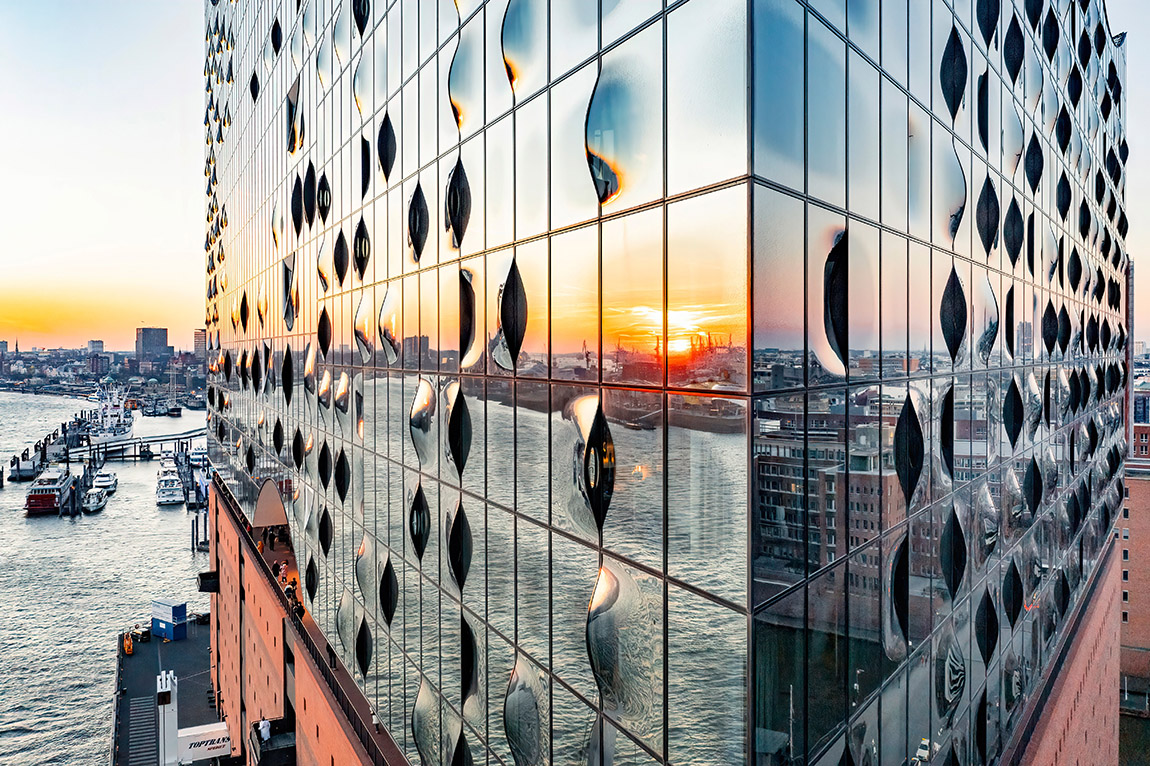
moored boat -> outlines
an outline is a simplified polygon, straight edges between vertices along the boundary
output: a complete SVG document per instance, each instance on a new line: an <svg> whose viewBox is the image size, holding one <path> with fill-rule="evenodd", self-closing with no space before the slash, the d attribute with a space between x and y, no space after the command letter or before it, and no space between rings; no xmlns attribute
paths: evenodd
<svg viewBox="0 0 1150 766"><path fill-rule="evenodd" d="M108 498L107 493L104 489L96 488L92 488L86 493L82 503L82 511L87 514L100 512L106 506Z"/></svg>
<svg viewBox="0 0 1150 766"><path fill-rule="evenodd" d="M114 493L118 487L118 476L113 472L101 470L97 473L93 481L93 487L104 490L109 495Z"/></svg>
<svg viewBox="0 0 1150 766"><path fill-rule="evenodd" d="M165 475L161 475L158 481L156 491L156 501L157 505L182 505L185 499L182 483L178 476Z"/></svg>
<svg viewBox="0 0 1150 766"><path fill-rule="evenodd" d="M43 471L30 487L25 504L26 516L53 514L58 514L61 508L67 504L71 499L74 486L74 478L66 467L52 466Z"/></svg>

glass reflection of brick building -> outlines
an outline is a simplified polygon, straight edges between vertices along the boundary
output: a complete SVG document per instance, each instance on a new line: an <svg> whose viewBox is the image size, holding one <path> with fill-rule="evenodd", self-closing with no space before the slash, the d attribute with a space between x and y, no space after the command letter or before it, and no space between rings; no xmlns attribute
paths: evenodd
<svg viewBox="0 0 1150 766"><path fill-rule="evenodd" d="M212 348L211 450L224 501L253 522L264 480L281 496L305 617L354 687L350 692L412 763L893 763L931 757L979 764L1013 752L1059 664L1052 661L1106 569L1107 531L1120 495L1125 281L1123 50L1097 0L930 2L795 0L564 3L539 0L310 0L245 4L206 0L207 317ZM305 715L296 708L259 712L284 720ZM258 713L240 706L241 730Z"/></svg>

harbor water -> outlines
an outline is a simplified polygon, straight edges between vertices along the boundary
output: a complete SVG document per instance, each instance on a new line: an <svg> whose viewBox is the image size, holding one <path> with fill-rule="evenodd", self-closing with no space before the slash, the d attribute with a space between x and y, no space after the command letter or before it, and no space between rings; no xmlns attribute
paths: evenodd
<svg viewBox="0 0 1150 766"><path fill-rule="evenodd" d="M158 463L108 462L107 469L117 473L120 486L101 513L73 518L24 517L23 506L28 484L7 482L8 460L81 410L94 406L83 400L0 392L0 454L6 475L0 497L0 766L44 766L48 764L98 764L108 762L115 688L116 638L120 630L148 621L152 598L187 600L189 613L208 610L208 595L196 592L196 573L207 568L207 554L190 552L191 516L180 506L156 507L154 495ZM178 418L136 418L135 436L187 432L203 422L203 412L187 412Z"/></svg>

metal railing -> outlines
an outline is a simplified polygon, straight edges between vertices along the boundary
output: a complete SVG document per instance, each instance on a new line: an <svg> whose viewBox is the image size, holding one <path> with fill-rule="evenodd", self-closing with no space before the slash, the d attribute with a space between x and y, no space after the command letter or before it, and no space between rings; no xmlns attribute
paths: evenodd
<svg viewBox="0 0 1150 766"><path fill-rule="evenodd" d="M246 533L240 535L251 559L259 562L258 567L276 594L295 633L296 643L305 647L336 701L374 766L408 766L408 762L396 745L390 761L376 739L377 728L363 721L361 716L334 672L329 662L292 606L262 555L256 548L255 543L251 537L248 522L240 515L235 497L218 476L213 476L213 485L222 496L223 502L217 503L217 507L224 507L234 523ZM338 664L338 659L333 652L330 659Z"/></svg>

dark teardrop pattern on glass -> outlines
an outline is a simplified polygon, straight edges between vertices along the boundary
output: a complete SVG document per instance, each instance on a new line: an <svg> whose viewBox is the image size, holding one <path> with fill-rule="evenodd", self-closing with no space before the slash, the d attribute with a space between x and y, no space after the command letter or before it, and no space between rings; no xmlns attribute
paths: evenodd
<svg viewBox="0 0 1150 766"><path fill-rule="evenodd" d="M361 215L355 231L353 241L353 266L359 279L364 280L369 262L371 250L371 245L365 221ZM337 240L337 249L340 244ZM342 238L342 231L340 237Z"/></svg>
<svg viewBox="0 0 1150 766"><path fill-rule="evenodd" d="M1003 226L1003 241L1012 266L1016 265L1024 244L1025 232L1023 219L1020 208L1016 199L1012 198L1006 214Z"/></svg>
<svg viewBox="0 0 1150 766"><path fill-rule="evenodd" d="M1012 83L1017 85L1018 80L1025 54L1025 39L1016 14L1012 15L1012 19L1004 40L1003 53L1003 59Z"/></svg>
<svg viewBox="0 0 1150 766"><path fill-rule="evenodd" d="M313 163L309 161L303 184L303 206L305 219L309 227L313 224L316 211L317 192L316 187L317 181L315 169Z"/></svg>
<svg viewBox="0 0 1150 766"><path fill-rule="evenodd" d="M399 591L399 585L393 564L389 556L386 562L381 577L379 589L380 599L380 606L386 623L390 628L398 605Z"/></svg>
<svg viewBox="0 0 1150 766"><path fill-rule="evenodd" d="M320 348L325 357L329 354L332 337L332 330L331 321L326 306L321 311L318 322L317 331L317 337Z"/></svg>
<svg viewBox="0 0 1150 766"><path fill-rule="evenodd" d="M990 74L988 70L978 77L977 96L978 111L977 116L977 126L980 141L984 151L989 151L989 82Z"/></svg>
<svg viewBox="0 0 1150 766"><path fill-rule="evenodd" d="M1025 12L1031 28L1037 31L1038 26L1041 20L1041 14L1046 0L1025 0Z"/></svg>
<svg viewBox="0 0 1150 766"><path fill-rule="evenodd" d="M463 504L460 500L447 531L448 561L454 580L462 593L471 563L473 544L471 528Z"/></svg>
<svg viewBox="0 0 1150 766"><path fill-rule="evenodd" d="M459 350L461 368L470 362L469 356L476 339L476 296L470 273L467 269L460 269L459 338Z"/></svg>
<svg viewBox="0 0 1150 766"><path fill-rule="evenodd" d="M373 648L371 633L365 620L361 618L360 624L357 633L355 645L355 655L358 668L362 676L367 676L371 661Z"/></svg>
<svg viewBox="0 0 1150 766"><path fill-rule="evenodd" d="M908 539L904 536L898 544L898 550L894 558L892 569L891 596L897 624L901 632L901 636L905 642L909 635L909 557L908 553L909 545Z"/></svg>
<svg viewBox="0 0 1150 766"><path fill-rule="evenodd" d="M447 225L452 237L452 246L456 249L460 248L470 218L472 201L469 183L460 158L452 171L446 191L445 206L445 214Z"/></svg>
<svg viewBox="0 0 1150 766"><path fill-rule="evenodd" d="M309 557L308 563L305 572L305 588L310 602L314 601L318 588L318 569L313 558Z"/></svg>
<svg viewBox="0 0 1150 766"><path fill-rule="evenodd" d="M319 475L320 482L325 490L329 487L331 481L333 465L331 451L326 439L322 444L318 457L317 468Z"/></svg>
<svg viewBox="0 0 1150 766"><path fill-rule="evenodd" d="M292 458L297 470L303 469L302 468L305 457L305 444L304 439L298 428L293 435L292 448Z"/></svg>
<svg viewBox="0 0 1150 766"><path fill-rule="evenodd" d="M429 507L424 493L421 486L417 486L409 512L409 533L417 556L421 561L430 536L431 519Z"/></svg>
<svg viewBox="0 0 1150 766"><path fill-rule="evenodd" d="M940 449L943 460L943 464L949 476L954 476L955 411L954 401L955 397L954 386L950 386L943 398L942 409L940 420Z"/></svg>
<svg viewBox="0 0 1150 766"><path fill-rule="evenodd" d="M1012 447L1016 447L1025 419L1024 407L1020 390L1013 376L1004 398L1003 407L1003 423Z"/></svg>
<svg viewBox="0 0 1150 766"><path fill-rule="evenodd" d="M250 311L246 291L242 293L241 298L239 311L240 315L240 323L244 332L247 332L250 315Z"/></svg>
<svg viewBox="0 0 1150 766"><path fill-rule="evenodd" d="M1049 299L1043 315L1041 329L1042 340L1048 355L1052 354L1058 340L1058 318L1052 304Z"/></svg>
<svg viewBox="0 0 1150 766"><path fill-rule="evenodd" d="M1083 240L1088 240L1092 226L1093 220L1087 201L1083 200L1080 205L1078 231Z"/></svg>
<svg viewBox="0 0 1150 766"><path fill-rule="evenodd" d="M1071 191L1068 179L1065 173L1062 174L1056 187L1056 205L1060 218L1065 222L1068 214L1071 202Z"/></svg>
<svg viewBox="0 0 1150 766"><path fill-rule="evenodd" d="M303 182L297 174L293 187L291 197L291 212L293 227L298 238L302 228L304 211L303 208Z"/></svg>
<svg viewBox="0 0 1150 766"><path fill-rule="evenodd" d="M377 138L377 155L379 164L385 180L389 180L397 154L397 143L394 128L389 116L385 113Z"/></svg>
<svg viewBox="0 0 1150 766"><path fill-rule="evenodd" d="M952 507L940 536L940 565L944 581L952 600L956 598L964 576L967 562L968 551L964 531L954 508Z"/></svg>
<svg viewBox="0 0 1150 766"><path fill-rule="evenodd" d="M326 223L332 202L332 194L329 182L325 172L319 179L317 190L317 207L322 222Z"/></svg>
<svg viewBox="0 0 1150 766"><path fill-rule="evenodd" d="M347 274L349 263L349 253L345 235L341 229L338 234L333 250L333 264L338 283L342 286L345 280Z"/></svg>
<svg viewBox="0 0 1150 766"><path fill-rule="evenodd" d="M995 35L1000 14L1000 0L977 0L976 15L978 26L986 45L989 47Z"/></svg>
<svg viewBox="0 0 1150 766"><path fill-rule="evenodd" d="M1013 284L1009 289L1006 296L1004 313L1005 315L1005 329L1004 338L1007 351L1009 355L1013 358L1015 354L1015 331L1014 288Z"/></svg>
<svg viewBox="0 0 1150 766"><path fill-rule="evenodd" d="M1072 123L1069 114L1063 105L1058 116L1055 127L1055 136L1061 151L1065 154L1069 146L1072 133Z"/></svg>
<svg viewBox="0 0 1150 766"><path fill-rule="evenodd" d="M256 72L253 72L249 85L249 89L253 102L257 100L260 90L260 83Z"/></svg>
<svg viewBox="0 0 1150 766"><path fill-rule="evenodd" d="M247 473L250 475L254 474L255 466L255 455L253 449L249 446L246 451L245 458L245 462Z"/></svg>
<svg viewBox="0 0 1150 766"><path fill-rule="evenodd" d="M462 391L457 391L454 400L449 403L447 414L447 446L449 455L459 475L462 476L470 450L472 437L472 421L467 403Z"/></svg>
<svg viewBox="0 0 1150 766"><path fill-rule="evenodd" d="M1053 63L1053 60L1058 48L1060 33L1060 29L1057 18L1054 13L1053 7L1048 12L1042 30L1042 45L1049 62Z"/></svg>
<svg viewBox="0 0 1150 766"><path fill-rule="evenodd" d="M956 361L966 333L968 314L965 293L956 270L952 265L952 270L944 290L940 306L940 325L952 362Z"/></svg>
<svg viewBox="0 0 1150 766"><path fill-rule="evenodd" d="M318 533L322 552L326 557L329 553L333 538L333 529L331 517L327 508L325 507L320 517Z"/></svg>
<svg viewBox="0 0 1150 766"><path fill-rule="evenodd" d="M1023 480L1023 496L1032 517L1037 518L1043 494L1043 479L1041 471L1035 458L1032 457L1029 464Z"/></svg>
<svg viewBox="0 0 1150 766"><path fill-rule="evenodd" d="M419 183L417 183L409 204L408 217L408 240L412 248L414 260L418 263L426 243L429 231L429 213L426 202L425 196Z"/></svg>
<svg viewBox="0 0 1150 766"><path fill-rule="evenodd" d="M988 721L989 713L987 692L985 688L981 691L976 708L974 726L974 737L978 763L988 763ZM956 750L956 745L952 743L951 748L951 762L958 766L959 762ZM994 714L997 722L998 711L996 706Z"/></svg>
<svg viewBox="0 0 1150 766"><path fill-rule="evenodd" d="M599 406L596 410L584 447L582 468L581 487L601 534L613 493L615 474L615 447L608 422Z"/></svg>
<svg viewBox="0 0 1150 766"><path fill-rule="evenodd" d="M939 75L942 93L952 120L956 119L965 97L965 92L968 74L968 66L964 42L956 27L953 26L946 45L943 51Z"/></svg>
<svg viewBox="0 0 1150 766"><path fill-rule="evenodd" d="M1064 355L1067 352L1071 337L1071 328L1070 317L1064 305L1059 311L1058 322L1058 344Z"/></svg>
<svg viewBox="0 0 1150 766"><path fill-rule="evenodd" d="M976 224L981 242L988 256L997 245L1000 210L999 200L993 184L989 176L987 176L979 196L976 209Z"/></svg>
<svg viewBox="0 0 1150 766"><path fill-rule="evenodd" d="M370 18L370 0L353 0L352 5L352 14L358 31L361 36L364 34L368 22Z"/></svg>
<svg viewBox="0 0 1150 766"><path fill-rule="evenodd" d="M909 505L923 469L924 451L924 435L911 397L908 393L905 399L897 423L894 435L895 465L905 501Z"/></svg>
<svg viewBox="0 0 1150 766"><path fill-rule="evenodd" d="M369 190L372 176L371 145L369 140L365 137L360 137L360 152L361 166L360 170L361 186L361 199L367 196Z"/></svg>
<svg viewBox="0 0 1150 766"><path fill-rule="evenodd" d="M273 446L277 454L282 453L285 441L285 432L281 421L277 417L273 430Z"/></svg>
<svg viewBox="0 0 1150 766"><path fill-rule="evenodd" d="M1073 106L1077 108L1080 102L1083 91L1083 82L1082 77L1077 67L1072 69L1067 81L1067 93Z"/></svg>
<svg viewBox="0 0 1150 766"><path fill-rule="evenodd" d="M270 34L270 39L274 53L278 55L282 46L282 28L277 17L273 22Z"/></svg>
<svg viewBox="0 0 1150 766"><path fill-rule="evenodd" d="M984 663L989 663L997 645L999 629L997 611L988 588L980 600L975 612L975 635L979 650Z"/></svg>
<svg viewBox="0 0 1150 766"><path fill-rule="evenodd" d="M1027 180L1031 188L1032 192L1036 193L1041 182L1044 165L1044 158L1040 141L1036 132L1031 135L1029 144L1025 154L1024 167Z"/></svg>
<svg viewBox="0 0 1150 766"><path fill-rule="evenodd" d="M823 307L824 331L833 351L845 368L847 364L849 347L848 326L849 321L847 304L849 291L848 282L848 239L843 231L836 235L835 243L828 255L824 266L823 277Z"/></svg>
<svg viewBox="0 0 1150 766"><path fill-rule="evenodd" d="M506 279L500 294L500 327L503 332L512 364L516 363L525 337L528 307L526 291L517 264L517 260L513 259Z"/></svg>
<svg viewBox="0 0 1150 766"><path fill-rule="evenodd" d="M1022 581L1016 565L1012 560L1003 579L1002 596L1003 607L1011 627L1014 628L1022 611L1024 597Z"/></svg>
<svg viewBox="0 0 1150 766"><path fill-rule="evenodd" d="M351 475L350 464L345 452L341 448L335 464L334 475L337 494L342 502L346 500L347 494L350 487Z"/></svg>
<svg viewBox="0 0 1150 766"><path fill-rule="evenodd" d="M1060 573L1055 585L1055 604L1057 608L1059 617L1064 617L1069 605L1070 590L1069 585L1066 579L1065 571Z"/></svg>
<svg viewBox="0 0 1150 766"><path fill-rule="evenodd" d="M479 685L479 650L473 630L465 617L461 616L460 650L461 662L461 699L466 703L469 698L478 691Z"/></svg>

